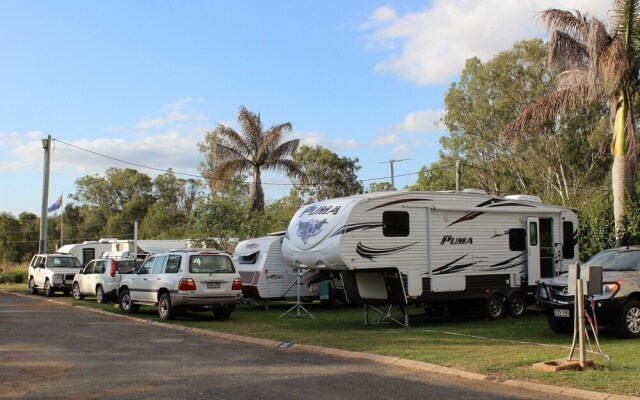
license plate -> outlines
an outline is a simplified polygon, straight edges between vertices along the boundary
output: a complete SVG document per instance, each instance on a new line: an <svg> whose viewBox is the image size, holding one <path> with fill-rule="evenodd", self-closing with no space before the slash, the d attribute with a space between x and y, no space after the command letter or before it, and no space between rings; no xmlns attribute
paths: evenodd
<svg viewBox="0 0 640 400"><path fill-rule="evenodd" d="M570 317L570 311L567 309L554 309L554 316L557 317Z"/></svg>
<svg viewBox="0 0 640 400"><path fill-rule="evenodd" d="M220 288L220 282L207 282L207 288L211 289L215 289Z"/></svg>

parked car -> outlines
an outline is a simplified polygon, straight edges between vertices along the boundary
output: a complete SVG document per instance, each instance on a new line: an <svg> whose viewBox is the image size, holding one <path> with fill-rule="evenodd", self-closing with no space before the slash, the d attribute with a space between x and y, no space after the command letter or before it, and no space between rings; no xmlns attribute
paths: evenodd
<svg viewBox="0 0 640 400"><path fill-rule="evenodd" d="M597 254L584 264L603 267L603 290L601 295L586 296L585 301L585 307L591 316L596 315L594 320L598 325L611 326L615 329L616 335L622 338L635 338L640 337L640 245L639 246L621 247L605 250ZM547 283L540 284L536 296L537 304L543 309L547 316L549 326L555 333L569 332L573 330L574 312L574 296L568 293L568 273L555 278Z"/></svg>
<svg viewBox="0 0 640 400"><path fill-rule="evenodd" d="M121 274L131 274L135 267L135 260L132 258L124 258L120 259L109 257L96 259L91 261L75 276L72 287L73 297L77 300L82 300L86 296L95 296L98 303L103 303L112 298L117 299L117 289Z"/></svg>
<svg viewBox="0 0 640 400"><path fill-rule="evenodd" d="M34 255L29 265L28 272L28 278L29 292L36 295L41 287L44 291L45 296L52 297L56 291L62 291L66 296L71 292L73 280L76 274L82 266L80 262L74 255L61 253L47 253Z"/></svg>
<svg viewBox="0 0 640 400"><path fill-rule="evenodd" d="M212 311L216 319L227 319L243 299L241 278L230 255L225 252L214 250L183 250L150 255L136 272L129 275L122 275L119 285L118 294L120 309L126 313L136 313L141 305L157 306L161 319L173 319L179 313L185 310L196 311Z"/></svg>

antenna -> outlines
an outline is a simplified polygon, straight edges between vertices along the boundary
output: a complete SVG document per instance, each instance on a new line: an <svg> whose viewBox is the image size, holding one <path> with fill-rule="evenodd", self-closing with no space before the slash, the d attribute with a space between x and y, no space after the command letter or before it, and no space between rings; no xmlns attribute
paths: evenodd
<svg viewBox="0 0 640 400"><path fill-rule="evenodd" d="M380 162L381 164L384 163L388 163L390 164L391 174L391 189L393 190L397 190L395 189L394 172L394 163L404 161L409 160L411 159L400 159L396 160L390 160L382 162Z"/></svg>

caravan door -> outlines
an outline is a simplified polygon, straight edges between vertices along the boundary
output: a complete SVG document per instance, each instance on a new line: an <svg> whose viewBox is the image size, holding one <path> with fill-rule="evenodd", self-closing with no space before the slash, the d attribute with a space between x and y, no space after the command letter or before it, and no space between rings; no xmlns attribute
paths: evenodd
<svg viewBox="0 0 640 400"><path fill-rule="evenodd" d="M527 267L528 285L535 285L535 282L541 278L540 265L540 245L539 222L539 217L526 217L526 237L527 259Z"/></svg>

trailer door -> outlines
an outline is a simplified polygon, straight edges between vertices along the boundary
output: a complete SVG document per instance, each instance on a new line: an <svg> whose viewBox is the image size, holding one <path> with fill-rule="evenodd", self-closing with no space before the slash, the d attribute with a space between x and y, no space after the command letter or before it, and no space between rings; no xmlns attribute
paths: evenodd
<svg viewBox="0 0 640 400"><path fill-rule="evenodd" d="M541 278L540 265L540 256L539 223L538 217L526 217L526 233L527 237L526 241L527 245L527 267L528 285L535 285L535 282Z"/></svg>

